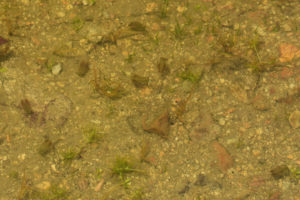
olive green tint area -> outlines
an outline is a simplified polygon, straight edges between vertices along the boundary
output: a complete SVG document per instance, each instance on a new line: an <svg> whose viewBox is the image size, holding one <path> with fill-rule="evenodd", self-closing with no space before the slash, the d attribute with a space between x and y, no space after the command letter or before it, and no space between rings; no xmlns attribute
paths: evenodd
<svg viewBox="0 0 300 200"><path fill-rule="evenodd" d="M120 176L121 179L123 179L125 174L130 173L134 171L134 168L133 163L132 163L126 159L125 158L117 157L115 161L114 165L112 169L112 173L116 175Z"/></svg>
<svg viewBox="0 0 300 200"><path fill-rule="evenodd" d="M125 175L129 173L136 172L143 173L143 171L139 169L136 168L137 163L129 159L124 157L120 157L118 156L115 160L114 164L113 162L112 173L113 175L117 175L123 180Z"/></svg>
<svg viewBox="0 0 300 200"><path fill-rule="evenodd" d="M88 128L83 131L83 132L85 139L88 144L94 144L98 143L104 139L104 134L100 132L95 128Z"/></svg>

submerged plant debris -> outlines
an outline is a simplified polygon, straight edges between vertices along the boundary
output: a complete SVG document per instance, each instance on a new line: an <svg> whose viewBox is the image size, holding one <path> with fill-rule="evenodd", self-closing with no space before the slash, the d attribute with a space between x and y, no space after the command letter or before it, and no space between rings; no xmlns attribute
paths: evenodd
<svg viewBox="0 0 300 200"><path fill-rule="evenodd" d="M146 28L142 23L135 21L132 22L128 25L131 30L141 32L146 32Z"/></svg>
<svg viewBox="0 0 300 200"><path fill-rule="evenodd" d="M125 89L121 84L121 83L111 81L102 76L101 77L101 78L98 77L98 73L96 69L94 68L93 72L94 74L94 79L91 81L90 82L94 91L95 92L110 98L111 99L116 100L114 99L119 99L126 95L127 93Z"/></svg>
<svg viewBox="0 0 300 200"><path fill-rule="evenodd" d="M135 86L135 87L140 88L147 87L148 85L149 79L148 77L144 77L136 74L133 74L131 78L132 81Z"/></svg>
<svg viewBox="0 0 300 200"><path fill-rule="evenodd" d="M221 171L225 173L229 169L232 167L233 167L234 161L233 163L233 159L226 149L219 142L215 141L212 145L217 155L217 160L218 166Z"/></svg>
<svg viewBox="0 0 300 200"><path fill-rule="evenodd" d="M124 175L128 173L134 172L135 170L134 164L127 159L123 157L117 157L112 168L112 172L114 175L118 175L121 179L124 179Z"/></svg>
<svg viewBox="0 0 300 200"><path fill-rule="evenodd" d="M3 57L7 56L9 51L9 41L6 39L0 36L0 58Z"/></svg>
<svg viewBox="0 0 300 200"><path fill-rule="evenodd" d="M168 63L168 59L163 57L161 57L157 65L158 70L162 77L163 77L169 74L170 72L170 70L167 61Z"/></svg>
<svg viewBox="0 0 300 200"><path fill-rule="evenodd" d="M22 99L20 103L21 107L23 110L26 116L29 116L34 114L34 112L31 106L31 104L28 99Z"/></svg>
<svg viewBox="0 0 300 200"><path fill-rule="evenodd" d="M290 171L288 167L289 166L284 165L280 165L278 166L277 166L272 169L271 170L271 174L274 179L281 179L285 177L290 175Z"/></svg>
<svg viewBox="0 0 300 200"><path fill-rule="evenodd" d="M144 120L143 123L143 127L144 131L151 133L154 133L160 136L165 139L167 139L169 134L170 126L169 117L169 113L170 112L166 111L165 112L158 117L159 118L154 119L152 123L148 126L146 124Z"/></svg>
<svg viewBox="0 0 300 200"><path fill-rule="evenodd" d="M8 40L7 40L0 36L0 46L5 44L8 43Z"/></svg>
<svg viewBox="0 0 300 200"><path fill-rule="evenodd" d="M48 136L45 136L44 139L43 143L42 143L38 149L38 153L42 156L45 156L51 152L54 148L54 146L55 144L50 140Z"/></svg>

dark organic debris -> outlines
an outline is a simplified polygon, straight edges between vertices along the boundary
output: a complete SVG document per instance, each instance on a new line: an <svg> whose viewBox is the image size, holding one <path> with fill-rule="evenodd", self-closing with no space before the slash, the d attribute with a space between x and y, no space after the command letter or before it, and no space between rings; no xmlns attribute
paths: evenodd
<svg viewBox="0 0 300 200"><path fill-rule="evenodd" d="M284 178L284 177L289 175L290 173L290 172L289 168L285 165L279 165L281 166L277 166L272 169L271 168L271 173L273 178L278 179Z"/></svg>
<svg viewBox="0 0 300 200"><path fill-rule="evenodd" d="M49 138L48 136L44 136L44 140L42 144L40 145L38 149L38 153L42 156L47 156L45 155L49 154L53 149L54 151L55 145L57 142L52 142Z"/></svg>
<svg viewBox="0 0 300 200"><path fill-rule="evenodd" d="M119 83L110 81L110 80L104 77L100 77L99 79L98 74L96 68L93 68L93 73L94 79L89 82L93 85L92 86L94 91L95 92L110 98L111 99L116 100L114 99L119 99L126 95L127 93L124 87Z"/></svg>
<svg viewBox="0 0 300 200"><path fill-rule="evenodd" d="M24 112L24 114L30 125L43 125L45 122L46 108L44 108L44 110L40 112L36 111L33 110L31 104L29 100L25 98L20 101L20 106L21 108Z"/></svg>
<svg viewBox="0 0 300 200"><path fill-rule="evenodd" d="M0 36L0 46L8 42L9 41Z"/></svg>
<svg viewBox="0 0 300 200"><path fill-rule="evenodd" d="M29 116L34 114L34 112L28 99L22 99L20 103L21 107L23 110L26 116Z"/></svg>
<svg viewBox="0 0 300 200"><path fill-rule="evenodd" d="M96 43L97 45L101 45L110 44L117 45L117 41L121 39L127 38L140 34L147 34L147 31L144 25L139 22L134 21L130 23L129 23L128 27L122 27L114 31L112 31L107 34L102 36L101 40Z"/></svg>
<svg viewBox="0 0 300 200"><path fill-rule="evenodd" d="M170 127L169 116L169 112L167 111L165 112L152 122L150 126L147 126L145 123L145 121L143 121L143 127L144 131L151 133L154 133L160 135L161 137L166 139L168 136Z"/></svg>
<svg viewBox="0 0 300 200"><path fill-rule="evenodd" d="M0 144L1 146L4 142L4 138L0 138Z"/></svg>
<svg viewBox="0 0 300 200"><path fill-rule="evenodd" d="M81 61L78 67L77 74L78 76L83 77L84 77L89 70L89 63L88 61L84 59L84 60Z"/></svg>
<svg viewBox="0 0 300 200"><path fill-rule="evenodd" d="M0 36L0 57L4 57L8 55L9 53L9 41L6 39Z"/></svg>
<svg viewBox="0 0 300 200"><path fill-rule="evenodd" d="M190 190L190 182L187 182L185 186L178 192L178 194L183 195L186 193Z"/></svg>
<svg viewBox="0 0 300 200"><path fill-rule="evenodd" d="M200 173L197 177L196 181L195 181L194 185L203 187L203 186L207 185L207 178L204 174Z"/></svg>
<svg viewBox="0 0 300 200"><path fill-rule="evenodd" d="M145 77L135 74L133 75L132 75L131 79L136 88L143 88L148 86L149 78L147 77Z"/></svg>
<svg viewBox="0 0 300 200"><path fill-rule="evenodd" d="M132 22L128 25L129 27L132 31L142 32L146 32L146 29L144 25L139 22L135 21Z"/></svg>
<svg viewBox="0 0 300 200"><path fill-rule="evenodd" d="M97 45L112 44L116 45L117 43L118 38L119 40L119 34L120 36L119 32L111 32L103 36L101 40L97 43Z"/></svg>
<svg viewBox="0 0 300 200"><path fill-rule="evenodd" d="M165 76L169 74L170 72L170 70L167 63L168 59L163 57L161 57L157 65L158 70L161 75L161 76Z"/></svg>

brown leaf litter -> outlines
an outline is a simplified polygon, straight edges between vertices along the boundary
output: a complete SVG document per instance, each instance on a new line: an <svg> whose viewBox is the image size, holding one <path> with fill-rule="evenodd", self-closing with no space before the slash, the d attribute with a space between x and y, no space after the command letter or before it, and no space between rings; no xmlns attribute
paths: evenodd
<svg viewBox="0 0 300 200"><path fill-rule="evenodd" d="M165 112L158 117L159 118L154 119L152 123L148 126L146 124L144 119L143 122L143 130L150 133L154 133L166 139L168 137L169 133L170 126L169 117L169 113L170 112L166 111Z"/></svg>
<svg viewBox="0 0 300 200"><path fill-rule="evenodd" d="M224 173L233 166L233 159L226 149L218 142L216 141L212 144L217 156L218 162L218 166L223 173L224 171Z"/></svg>

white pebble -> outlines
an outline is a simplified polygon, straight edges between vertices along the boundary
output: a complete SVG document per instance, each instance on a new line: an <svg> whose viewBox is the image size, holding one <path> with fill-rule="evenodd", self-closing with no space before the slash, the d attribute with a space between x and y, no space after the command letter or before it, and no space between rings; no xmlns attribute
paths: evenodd
<svg viewBox="0 0 300 200"><path fill-rule="evenodd" d="M62 69L62 67L61 63L59 63L55 65L52 67L52 73L53 75L57 75L61 73Z"/></svg>

